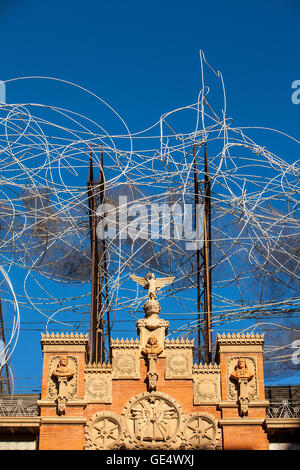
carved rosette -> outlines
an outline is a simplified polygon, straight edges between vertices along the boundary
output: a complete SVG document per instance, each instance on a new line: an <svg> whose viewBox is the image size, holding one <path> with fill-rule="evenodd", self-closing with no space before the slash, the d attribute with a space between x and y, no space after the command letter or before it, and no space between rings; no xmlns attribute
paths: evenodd
<svg viewBox="0 0 300 470"><path fill-rule="evenodd" d="M183 431L183 440L185 444L185 449L190 449L213 450L221 448L221 431L218 425L218 420L213 416L207 413L202 412L200 413L191 413L186 419Z"/></svg>
<svg viewBox="0 0 300 470"><path fill-rule="evenodd" d="M120 419L115 413L111 412L99 412L92 416L85 428L85 438L86 442L85 447L86 450L103 450L118 449L120 445L121 428Z"/></svg>
<svg viewBox="0 0 300 470"><path fill-rule="evenodd" d="M184 421L184 415L181 406L173 399L168 395L158 392L154 392L150 393L144 392L132 398L126 405L121 416L121 421L124 434L123 438L124 442L124 446L128 449L175 449L179 448L181 440L179 434L180 428Z"/></svg>

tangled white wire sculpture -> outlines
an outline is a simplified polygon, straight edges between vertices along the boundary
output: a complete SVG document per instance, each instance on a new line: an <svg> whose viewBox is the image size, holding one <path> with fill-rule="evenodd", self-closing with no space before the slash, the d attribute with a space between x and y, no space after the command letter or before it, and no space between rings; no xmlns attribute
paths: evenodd
<svg viewBox="0 0 300 470"><path fill-rule="evenodd" d="M194 158L196 154L199 181L204 180L203 149L206 144L211 184L212 268L213 331L256 329L259 321L276 323L276 318L297 319L299 314L299 257L300 249L299 226L299 163L296 159L299 141L285 133L265 128L245 128L234 126L227 112L226 95L222 75L211 68L201 51L202 81L200 93L195 103L164 114L154 125L143 131L131 132L120 116L100 98L83 88L65 81L46 77L31 77L7 80L6 87L32 80L37 82L50 80L86 94L99 103L99 108L108 110L111 119L118 120L123 132L107 132L100 111L98 122L74 111L47 104L23 103L0 103L0 171L1 185L0 208L0 267L2 276L0 297L4 306L5 325L12 325L2 362L8 361L14 349L22 320L26 320L28 312L41 322L40 330L89 331L91 259L87 196L87 182L90 152L98 175L102 170L100 161L103 156L104 194L105 202L115 208L118 216L125 211L130 221L124 225L115 222L110 236L106 238L108 294L112 331L124 321L141 316L145 293L138 292L129 278L131 271L144 275L150 268L159 274L171 274L177 278L171 288L161 293L163 316L175 319L172 333L193 337L198 327L196 300L196 251L185 231L178 235L174 228L174 217L164 221L159 209L169 207L195 207ZM262 141L266 133L281 137L288 154L276 154L255 142L253 135ZM217 83L222 101L220 107L205 80L206 73ZM267 352L277 351L279 346L270 344ZM200 232L198 240L201 246L203 236Z"/></svg>

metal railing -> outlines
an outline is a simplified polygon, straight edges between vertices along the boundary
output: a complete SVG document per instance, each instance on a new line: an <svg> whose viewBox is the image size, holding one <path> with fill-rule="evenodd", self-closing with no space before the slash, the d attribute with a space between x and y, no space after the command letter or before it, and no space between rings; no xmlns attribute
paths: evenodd
<svg viewBox="0 0 300 470"><path fill-rule="evenodd" d="M300 418L300 403L296 403L292 402L289 400L283 400L280 402L271 402L268 408L267 413L267 417L270 418Z"/></svg>
<svg viewBox="0 0 300 470"><path fill-rule="evenodd" d="M0 416L12 417L17 416L39 416L39 409L36 400L28 400L20 398L12 398L4 399L0 398Z"/></svg>

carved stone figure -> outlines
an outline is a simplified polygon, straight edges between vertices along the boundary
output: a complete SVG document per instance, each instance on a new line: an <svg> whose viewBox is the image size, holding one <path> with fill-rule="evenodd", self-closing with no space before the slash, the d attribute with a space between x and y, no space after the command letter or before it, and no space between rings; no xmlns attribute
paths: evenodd
<svg viewBox="0 0 300 470"><path fill-rule="evenodd" d="M234 371L231 375L231 378L235 380L237 380L241 378L250 380L253 378L254 374L249 371L245 358L239 358L237 364L234 369Z"/></svg>
<svg viewBox="0 0 300 470"><path fill-rule="evenodd" d="M160 290L163 287L173 282L175 278L176 277L168 277L158 278L156 279L154 274L150 272L144 277L145 278L134 275L130 275L131 278L137 283L141 285L146 289L148 290L148 298L151 300L156 300L157 298L156 292Z"/></svg>
<svg viewBox="0 0 300 470"><path fill-rule="evenodd" d="M156 386L158 378L158 374L156 368L156 364L158 355L162 353L164 349L159 346L157 338L152 335L148 340L146 346L141 350L142 354L146 356L148 367L147 377L148 387L148 391L156 390Z"/></svg>
<svg viewBox="0 0 300 470"><path fill-rule="evenodd" d="M240 411L241 416L246 416L248 413L248 405L250 401L250 391L248 385L249 382L253 379L254 375L253 373L249 371L246 360L245 358L238 358L238 360L234 370L230 376L230 379L236 382L238 386L238 400Z"/></svg>
<svg viewBox="0 0 300 470"><path fill-rule="evenodd" d="M57 413L60 415L65 414L66 404L70 395L68 387L68 383L73 377L75 373L75 368L69 364L69 358L66 356L60 356L58 364L52 373L52 377L58 386L57 399L56 398L57 404Z"/></svg>
<svg viewBox="0 0 300 470"><path fill-rule="evenodd" d="M59 361L59 363L55 370L52 373L52 375L58 378L59 377L63 377L70 378L74 375L75 371L74 370L69 364L69 360L67 356L60 356Z"/></svg>
<svg viewBox="0 0 300 470"><path fill-rule="evenodd" d="M178 439L178 433L182 417L182 411L180 406L170 397L158 392L144 393L132 398L124 409L122 415L124 428L124 436L126 448L173 448Z"/></svg>
<svg viewBox="0 0 300 470"><path fill-rule="evenodd" d="M162 353L163 349L159 346L157 338L153 336L151 336L148 340L146 345L145 348L143 348L141 352L145 355L147 356L150 354L154 354L158 356L158 355Z"/></svg>

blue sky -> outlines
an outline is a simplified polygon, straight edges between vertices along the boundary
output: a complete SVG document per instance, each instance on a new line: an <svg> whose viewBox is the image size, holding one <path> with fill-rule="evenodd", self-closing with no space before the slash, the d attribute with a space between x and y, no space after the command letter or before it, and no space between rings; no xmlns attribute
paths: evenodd
<svg viewBox="0 0 300 470"><path fill-rule="evenodd" d="M282 130L293 136L299 135L300 106L292 103L292 81L300 79L299 60L299 25L300 5L297 0L252 1L248 2L218 0L214 2L194 1L115 1L105 2L97 0L77 1L39 0L0 0L0 28L1 48L0 81L23 76L51 76L76 83L96 93L120 113L132 131L143 129L159 119L163 113L195 101L201 84L199 50L203 50L208 61L214 68L222 72L227 91L228 113L239 126L264 126ZM44 87L37 88L33 82L11 93L8 86L7 101L45 101ZM62 87L53 87L51 96L46 97L53 104L69 104L73 97ZM81 110L87 106L80 94L76 94L76 101L72 103L74 110ZM287 159L297 159L299 155L287 155ZM35 354L39 354L39 344L35 349ZM275 142L271 138L267 144Z"/></svg>

